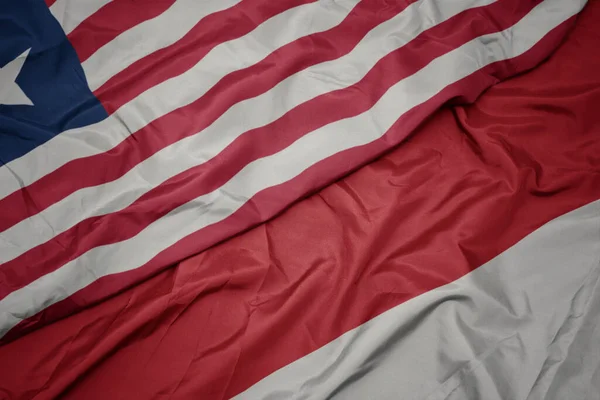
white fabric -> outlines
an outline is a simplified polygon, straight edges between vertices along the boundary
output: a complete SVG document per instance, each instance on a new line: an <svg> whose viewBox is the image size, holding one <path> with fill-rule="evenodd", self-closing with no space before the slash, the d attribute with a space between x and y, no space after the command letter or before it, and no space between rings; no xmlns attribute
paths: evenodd
<svg viewBox="0 0 600 400"><path fill-rule="evenodd" d="M86 19L92 15L104 6L113 0L58 0L50 7L50 11L62 27L66 34L70 33Z"/></svg>
<svg viewBox="0 0 600 400"><path fill-rule="evenodd" d="M4 66L0 68L0 105L33 105L32 101L27 96L16 82L16 81L31 49L27 49L27 50Z"/></svg>
<svg viewBox="0 0 600 400"><path fill-rule="evenodd" d="M113 76L135 62L156 51L169 46L181 39L188 32L202 19L208 15L231 7L237 4L241 0L177 0L172 6L163 13L132 28L122 33L116 38L102 47L82 64L90 88L93 92L100 87Z"/></svg>

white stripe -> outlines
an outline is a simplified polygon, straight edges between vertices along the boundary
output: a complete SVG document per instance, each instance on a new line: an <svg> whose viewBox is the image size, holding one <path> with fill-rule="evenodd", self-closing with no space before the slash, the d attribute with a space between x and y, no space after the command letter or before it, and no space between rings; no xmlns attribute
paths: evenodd
<svg viewBox="0 0 600 400"><path fill-rule="evenodd" d="M121 178L103 185L87 188L76 192L45 210L1 233L0 240L17 244L2 250L0 254L0 264L13 259L30 249L47 241L70 228L85 218L106 214L123 209L145 193L175 175L214 157L244 132L268 124L304 102L331 91L355 84L385 55L403 46L424 31L448 19L466 9L490 4L494 0L474 0L456 1L436 4L436 0L421 0L413 4L395 17L383 23L374 29L347 55L332 61L316 65L284 80L273 89L259 96L239 103L228 110L213 124L203 132L180 141L160 151L131 170Z"/></svg>
<svg viewBox="0 0 600 400"><path fill-rule="evenodd" d="M50 11L62 27L65 33L68 34L72 32L78 25L112 0L58 0L50 7Z"/></svg>
<svg viewBox="0 0 600 400"><path fill-rule="evenodd" d="M552 346L561 340L567 348L595 291L600 289L600 200L550 222L483 266L455 281L414 298L386 312L341 336L323 347L275 372L239 395L235 399L375 399L486 400L526 399L538 381L541 371L559 361L551 357ZM563 327L575 323L569 331Z"/></svg>
<svg viewBox="0 0 600 400"><path fill-rule="evenodd" d="M183 74L153 87L122 107L114 114L96 124L63 132L27 154L0 167L0 199L21 188L30 184L72 160L98 154L111 149L132 134L159 117L191 103L206 93L212 86L229 73L248 67L258 62L275 50L304 36L330 29L339 24L360 0L338 0L334 2L321 1L296 7L269 19L246 36L222 44L214 48L195 66Z"/></svg>
<svg viewBox="0 0 600 400"><path fill-rule="evenodd" d="M100 87L112 77L135 62L156 51L172 45L183 37L188 32L202 19L208 15L231 7L237 4L242 0L177 0L172 6L160 15L150 20L145 21L121 34L98 50L82 64L90 88L93 92Z"/></svg>
<svg viewBox="0 0 600 400"><path fill-rule="evenodd" d="M277 154L257 160L247 166L218 190L198 198L176 209L150 225L136 236L116 244L97 247L53 272L12 293L0 301L0 336L20 321L86 287L100 277L139 268L162 251L193 232L225 219L238 209L250 198L264 189L290 180L315 163L343 150L368 143L382 136L401 115L426 101L449 85L494 62L518 56L531 48L552 29L579 11L586 1L545 0L518 23L505 31L480 37L438 58L417 73L393 86L371 110L356 117L336 122L312 132Z"/></svg>

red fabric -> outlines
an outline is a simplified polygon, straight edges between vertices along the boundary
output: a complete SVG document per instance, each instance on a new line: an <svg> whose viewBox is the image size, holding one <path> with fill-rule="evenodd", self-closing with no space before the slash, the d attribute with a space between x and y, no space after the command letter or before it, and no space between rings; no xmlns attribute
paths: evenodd
<svg viewBox="0 0 600 400"><path fill-rule="evenodd" d="M210 52L215 47L230 40L242 37L250 32L263 22L291 8L317 1L318 0L244 0L234 6L207 16L201 20L181 39L172 45L158 50L135 62L115 75L94 92L108 112L112 114L119 108L153 86L184 73Z"/></svg>
<svg viewBox="0 0 600 400"><path fill-rule="evenodd" d="M69 40L75 49L81 62L86 60L99 49L117 37L124 32L141 23L160 15L173 4L176 0L159 0L147 1L141 8L139 1L131 0L112 0L76 27L68 36Z"/></svg>
<svg viewBox="0 0 600 400"><path fill-rule="evenodd" d="M223 398L236 394L274 370L318 348L344 332L415 295L451 281L487 261L547 221L600 197L600 122L596 115L600 105L600 56L596 50L600 37L600 3L590 2L567 41L549 61L531 72L493 87L472 106L457 106L441 110L396 150L291 208L277 218L188 260L107 301L0 347L0 399L46 399L59 397L69 399L156 399Z"/></svg>

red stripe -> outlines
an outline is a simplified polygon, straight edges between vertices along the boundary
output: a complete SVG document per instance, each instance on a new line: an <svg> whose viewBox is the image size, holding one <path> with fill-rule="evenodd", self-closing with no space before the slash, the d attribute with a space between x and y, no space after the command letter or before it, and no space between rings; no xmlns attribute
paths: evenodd
<svg viewBox="0 0 600 400"><path fill-rule="evenodd" d="M48 242L3 265L0 274L3 284L0 288L0 298L74 259L95 247L115 243L133 237L150 224L174 209L202 195L218 189L252 161L275 153L287 147L304 135L327 124L368 111L391 86L422 68L432 60L469 41L476 37L508 28L525 15L540 1L502 0L482 9L468 10L422 34L419 38L385 57L357 84L319 97L303 104L273 123L242 135L217 156L203 164L177 175L142 196L130 206L121 211L85 220ZM166 125L155 129L162 132L169 131Z"/></svg>
<svg viewBox="0 0 600 400"><path fill-rule="evenodd" d="M56 1L57 0L44 0L47 6L49 7L53 5Z"/></svg>
<svg viewBox="0 0 600 400"><path fill-rule="evenodd" d="M144 1L142 5L138 0L114 0L105 5L92 15L85 20L74 30L67 36L75 49L81 62L85 61L94 53L103 46L116 38L120 34L145 21L153 18L161 14L169 8L176 0L162 0Z"/></svg>
<svg viewBox="0 0 600 400"><path fill-rule="evenodd" d="M318 0L282 0L278 1L260 0L245 0L233 7L210 15L203 19L179 41L173 45L155 52L137 61L113 77L94 92L110 115L123 105L157 84L183 73L195 65L211 50L219 44L241 37L249 33L265 21L287 10L305 4L312 3Z"/></svg>
<svg viewBox="0 0 600 400"><path fill-rule="evenodd" d="M0 203L0 208L11 209L11 213L0 220L0 232L30 216L32 201L39 212L79 189L102 184L120 177L133 167L164 147L200 131L216 120L220 115L237 102L256 96L270 89L280 81L293 74L312 65L337 58L347 53L375 26L399 13L405 6L381 8L379 1L366 1L359 4L343 22L331 30L304 37L279 49L254 66L229 74L198 100L158 119L129 137L110 151L90 157L74 160L26 187L4 198ZM325 45L315 46L317 42Z"/></svg>
<svg viewBox="0 0 600 400"><path fill-rule="evenodd" d="M76 399L133 398L226 398L274 369L313 350L353 326L424 290L461 274L502 251L546 221L598 197L598 120L589 114L589 104L600 104L600 92L584 89L597 87L600 58L594 50L600 33L596 20L600 7L590 3L572 39L550 61L533 72L491 88L473 107L442 111L400 147L378 161L294 207L274 221L205 252L108 301L1 347L0 386L10 393L27 393L27 397ZM584 64L577 62L583 53L590 55ZM568 111L569 116L551 111L557 109Z"/></svg>

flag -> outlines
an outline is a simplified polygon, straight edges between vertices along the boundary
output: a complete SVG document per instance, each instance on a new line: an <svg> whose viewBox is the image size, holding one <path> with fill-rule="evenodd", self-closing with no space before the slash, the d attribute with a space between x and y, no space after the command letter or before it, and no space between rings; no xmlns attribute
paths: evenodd
<svg viewBox="0 0 600 400"><path fill-rule="evenodd" d="M110 193L102 215L125 215L120 219L94 219L71 230L75 246L54 237L13 259L47 256L42 266L51 269L53 245L58 261L72 250L81 255L6 295L9 316L25 320L20 327L34 326L101 299L185 257L279 212L284 206L407 139L395 176L363 177L374 185L360 196L348 179L325 190L346 194L319 200L328 212L340 209L337 198L351 205L325 225L331 232L302 231L302 222L284 227L275 238L266 233L270 264L256 269L253 250L232 240L214 265L194 259L170 272L173 279L149 281L171 293L166 297L152 285L131 290L130 297L154 298L156 320L132 321L121 337L109 323L102 328L109 337L86 351L68 346L64 354L82 377L116 343L122 349L116 357L140 364L137 385L113 387L115 396L123 396L124 388L145 397L218 398L238 395L242 398L291 397L305 390L315 398L351 396L385 398L393 392L416 398L477 397L478 390L497 390L497 398L521 398L535 381L535 369L510 371L509 366L545 366L537 331L561 333L559 322L585 315L594 293L597 208L596 140L583 134L571 143L563 133L574 127L554 127L560 135L501 135L502 129L487 126L485 116L504 115L519 96L472 114L458 107L432 130L443 133L447 122L454 121L468 133L456 143L443 136L424 136L414 128L448 99L472 100L494 82L535 66L559 44L580 8L561 13L574 3L543 1L527 6L501 1L465 9L436 24L443 11L417 2L371 28L346 55L356 55L355 64L344 55L307 66L297 66L304 46L312 61L325 46L314 36L286 56L272 49L263 65L231 77L231 96L249 96L226 109L196 137L207 138L200 154L203 170L191 168L165 186L152 180L194 152L193 141L175 149L178 157L164 157L144 176L143 152L176 129L176 124L150 123L148 143L131 127L146 117L142 111L127 113L101 94L83 60L83 72L105 112L133 131L114 147L96 154L120 161L115 167L104 163L98 173L105 181L132 162L133 177L159 189L122 214L108 210L124 197L140 195L134 181L118 181L130 171L114 179L121 191L91 185L91 198L80 188L76 203L61 199L46 209L81 210ZM109 116L89 128L76 126L7 163L12 178L19 177L18 162L42 151L42 163L63 163L51 157L64 149L58 138L76 142L61 155L73 156L74 147L97 152L113 131L97 129ZM59 196L71 186L94 182L93 155L72 159L45 175L56 185L48 196ZM215 184L217 193L160 214L171 195L178 198L204 184ZM22 207L42 207L34 196L38 164L29 161L31 178L20 178ZM404 41L392 58L376 58L356 84L351 76L380 47L387 52L394 33ZM302 69L277 82L263 94L247 93L261 79L270 80L274 68L291 68L286 61ZM199 293L211 300L194 318L197 333L190 338L181 321ZM56 396L75 382L67 370L40 397ZM340 254L330 263L307 262L319 244ZM253 125L211 159L212 145L233 131ZM146 88L143 112L154 112L176 96L153 97ZM338 24L352 17L375 24L373 15L382 16L388 5L366 18L359 2ZM209 113L228 93L224 83L198 110ZM112 375L136 376L135 372L114 368L96 375L96 389ZM531 127L527 117L518 114L514 120L499 118L500 124ZM301 216L314 223L328 214L313 206ZM129 226L156 217L146 228L123 240ZM23 220L33 225L42 220L55 230L50 212ZM122 329L131 310L126 306L111 320ZM156 334L138 347L128 345L128 338L144 338L144 329ZM422 21L434 25L408 39L403 36ZM52 289L30 316L20 312L45 295L46 284ZM494 366L501 359L512 376L494 375ZM324 85L325 92L314 97L315 84L305 84L303 76ZM92 281L82 288L71 285L82 273ZM189 129L197 112L193 109L180 122ZM376 183L397 189L385 199ZM147 264L132 267L136 259L157 253ZM18 86L36 108L36 97L16 81ZM63 13L66 32L76 13ZM79 182L58 179L76 171ZM448 169L448 156L455 154L457 168ZM96 242L97 230L114 242ZM548 275L545 291L538 286L540 275ZM388 21L395 30L373 32ZM95 138L94 147L82 141L86 133ZM339 70L321 69L341 59ZM366 236L370 224L380 235ZM516 380L517 373L523 385L501 385ZM407 26L393 18L408 15ZM228 46L229 58L242 55ZM18 206L6 218L18 219ZM9 61L13 67L30 55ZM187 93L192 78L179 87ZM4 235L9 245L23 244ZM195 221L213 222L196 229ZM543 145L525 146L534 138ZM277 237L286 239L277 252ZM70 342L87 332L62 339ZM106 79L107 65L98 73ZM64 369L59 358L53 368ZM345 31L339 42L351 39ZM474 135L482 130L491 137ZM340 5L323 2L318 7ZM29 236L43 232L29 229Z"/></svg>
<svg viewBox="0 0 600 400"><path fill-rule="evenodd" d="M188 256L275 215L294 200L358 167L402 140L438 106L453 97L473 98L497 81L534 66L555 48L586 1L469 0L440 3L428 0L390 3L378 0L282 1L155 1L138 13L139 3L128 1L91 1L83 5L65 0L46 5L37 0L14 2L3 8L4 20L3 78L9 85L2 104L3 127L0 178L1 240L0 333L17 332L69 313L115 293Z"/></svg>

